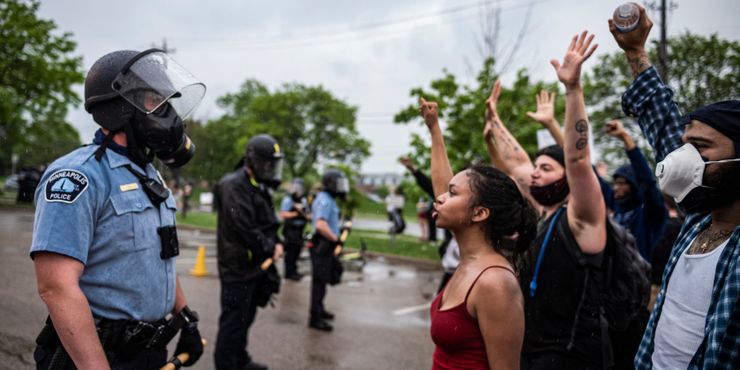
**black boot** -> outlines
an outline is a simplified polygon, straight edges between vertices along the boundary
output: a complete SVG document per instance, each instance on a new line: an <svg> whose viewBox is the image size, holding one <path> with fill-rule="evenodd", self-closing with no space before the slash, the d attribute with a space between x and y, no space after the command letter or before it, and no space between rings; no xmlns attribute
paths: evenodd
<svg viewBox="0 0 740 370"><path fill-rule="evenodd" d="M310 328L328 332L330 332L333 330L333 326L323 320L312 320L308 323Z"/></svg>

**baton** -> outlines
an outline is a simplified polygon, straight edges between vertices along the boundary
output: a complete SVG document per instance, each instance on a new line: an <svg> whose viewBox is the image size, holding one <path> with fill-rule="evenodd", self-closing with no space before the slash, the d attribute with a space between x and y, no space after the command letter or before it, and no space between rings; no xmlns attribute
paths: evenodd
<svg viewBox="0 0 740 370"><path fill-rule="evenodd" d="M190 354L186 352L184 352L172 357L164 366L159 369L162 370L176 370L181 368L183 364L189 360ZM201 337L201 341L204 347L207 345L207 341Z"/></svg>
<svg viewBox="0 0 740 370"><path fill-rule="evenodd" d="M273 260L272 258L268 258L260 265L260 269L264 271L265 271L273 264Z"/></svg>
<svg viewBox="0 0 740 370"><path fill-rule="evenodd" d="M343 229L339 238L339 240L342 244L337 245L335 248L334 252L334 256L339 256L342 250L342 245L347 239L352 226L352 221L348 219L343 226Z"/></svg>

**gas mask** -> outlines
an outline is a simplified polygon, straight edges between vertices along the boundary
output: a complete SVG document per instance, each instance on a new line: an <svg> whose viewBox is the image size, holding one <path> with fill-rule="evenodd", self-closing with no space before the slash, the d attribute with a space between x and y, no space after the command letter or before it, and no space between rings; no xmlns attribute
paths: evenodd
<svg viewBox="0 0 740 370"><path fill-rule="evenodd" d="M185 126L176 111L168 104L160 106L156 111L149 114L145 114L137 110L132 121L132 129L136 145L145 147L138 150L145 149L150 160L153 153L163 163L171 168L178 168L184 165L194 156L195 146L190 139L184 132Z"/></svg>
<svg viewBox="0 0 740 370"><path fill-rule="evenodd" d="M530 195L540 204L544 206L550 206L562 202L569 193L569 188L567 179L564 175L562 178L547 185L541 186L530 186Z"/></svg>
<svg viewBox="0 0 740 370"><path fill-rule="evenodd" d="M705 161L695 147L690 144L686 144L667 155L656 167L655 174L662 192L673 197L678 205L688 213L706 212L716 208L725 202L734 200L740 190L731 182L720 181L711 187L703 183L706 165L714 163L724 163L740 161L740 158L711 161ZM740 174L735 173L733 177L737 178Z"/></svg>
<svg viewBox="0 0 740 370"><path fill-rule="evenodd" d="M136 108L129 127L125 128L127 136L134 139L129 143L134 155L146 161L151 161L155 155L168 167L177 168L188 162L194 156L195 146L185 133L183 120L192 112L202 99L205 93L205 85L199 81L161 50L151 49L141 53L130 60L112 82L110 88Z"/></svg>

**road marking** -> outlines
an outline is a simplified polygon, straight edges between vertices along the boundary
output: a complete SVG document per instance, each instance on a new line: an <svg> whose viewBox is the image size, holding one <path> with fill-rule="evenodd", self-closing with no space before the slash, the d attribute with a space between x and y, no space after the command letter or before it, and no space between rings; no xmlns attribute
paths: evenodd
<svg viewBox="0 0 740 370"><path fill-rule="evenodd" d="M408 314L429 309L431 302L429 303L422 304L420 305L407 307L403 308L393 311L393 315L399 316Z"/></svg>

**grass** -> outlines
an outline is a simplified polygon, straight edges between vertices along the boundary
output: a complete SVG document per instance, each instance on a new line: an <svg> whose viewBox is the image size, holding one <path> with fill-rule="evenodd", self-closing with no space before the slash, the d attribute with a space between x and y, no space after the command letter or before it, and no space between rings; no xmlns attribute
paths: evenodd
<svg viewBox="0 0 740 370"><path fill-rule="evenodd" d="M406 235L397 235L392 244L389 236L386 232L382 231L358 229L353 229L346 243L347 248L359 249L363 239L368 247L368 251L391 254L400 256L423 259L434 260L439 259L436 245L424 242L420 242L417 237ZM215 213L193 211L188 213L187 218L183 218L181 214L177 214L177 219L178 225L183 225L199 227L215 230L216 228L217 218Z"/></svg>
<svg viewBox="0 0 740 370"><path fill-rule="evenodd" d="M189 211L186 218L182 216L182 213L178 212L177 215L177 225L183 225L192 226L206 228L215 230L217 226L217 218L216 213L211 212Z"/></svg>
<svg viewBox="0 0 740 370"><path fill-rule="evenodd" d="M350 248L359 249L361 245L361 241L364 240L370 252L377 252L413 258L432 260L438 260L439 256L436 245L430 243L420 242L416 236L401 235L397 235L393 243L391 243L390 237L387 233L373 230L356 229L351 232L345 245Z"/></svg>

